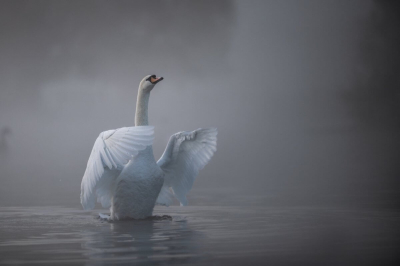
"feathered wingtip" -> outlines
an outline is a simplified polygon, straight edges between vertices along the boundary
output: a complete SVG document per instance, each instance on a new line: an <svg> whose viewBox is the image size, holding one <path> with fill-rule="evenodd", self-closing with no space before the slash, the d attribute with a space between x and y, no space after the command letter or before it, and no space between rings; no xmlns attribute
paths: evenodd
<svg viewBox="0 0 400 266"><path fill-rule="evenodd" d="M218 128L200 128L191 132L179 132L173 135L168 144L166 149L158 162L158 164L165 174L164 183L169 187L171 187L174 195L180 202L182 207L183 206L187 205L186 195L192 187L193 183L199 172L211 159L216 151ZM164 196L164 186L158 200L161 204L165 201Z"/></svg>

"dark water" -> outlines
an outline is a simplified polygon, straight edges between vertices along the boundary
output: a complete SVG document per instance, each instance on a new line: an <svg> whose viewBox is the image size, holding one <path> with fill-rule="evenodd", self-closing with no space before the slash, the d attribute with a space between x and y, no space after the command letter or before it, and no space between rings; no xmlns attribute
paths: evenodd
<svg viewBox="0 0 400 266"><path fill-rule="evenodd" d="M398 228L400 220L400 212L393 210L352 210L348 209L305 207L291 208L263 207L251 206L219 206L157 207L154 213L160 215L167 214L172 216L172 220L147 221L131 221L112 223L102 221L96 218L96 212L84 212L78 208L54 207L0 207L0 265L34 264L39 265L117 265L121 264L136 265L323 265L395 265L400 247L400 232Z"/></svg>

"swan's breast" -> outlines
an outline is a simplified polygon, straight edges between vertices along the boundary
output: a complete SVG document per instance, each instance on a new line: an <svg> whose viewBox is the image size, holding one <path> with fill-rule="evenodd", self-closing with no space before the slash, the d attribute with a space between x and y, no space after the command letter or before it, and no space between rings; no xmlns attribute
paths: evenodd
<svg viewBox="0 0 400 266"><path fill-rule="evenodd" d="M117 186L115 195L112 200L111 215L112 219L122 219L129 218L142 219L152 215L152 213L155 203L164 181L163 178L156 177L154 178L149 178L138 180L121 179Z"/></svg>
<svg viewBox="0 0 400 266"><path fill-rule="evenodd" d="M119 178L120 179L139 180L153 178L163 178L164 174L160 167L157 164L154 159L152 148L153 147L149 146L144 150L139 152L139 153L134 159L129 161L122 171Z"/></svg>

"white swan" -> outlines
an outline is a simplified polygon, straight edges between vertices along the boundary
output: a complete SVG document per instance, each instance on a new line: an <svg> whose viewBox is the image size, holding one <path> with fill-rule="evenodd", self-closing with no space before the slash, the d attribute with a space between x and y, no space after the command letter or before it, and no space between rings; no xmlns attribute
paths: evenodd
<svg viewBox="0 0 400 266"><path fill-rule="evenodd" d="M140 82L137 100L135 120L135 127L126 127L102 132L96 140L89 159L81 184L81 203L84 209L93 209L97 200L103 207L110 208L111 215L109 219L116 220L132 218L141 219L151 216L155 204L171 205L173 195L180 201L181 205L187 205L186 193L192 188L194 180L198 173L210 160L216 150L217 128L200 129L190 132L179 132L172 135L163 154L158 162L155 161L152 148L154 128L148 125L148 106L150 93L154 86L164 78L158 78L154 75L148 75Z"/></svg>

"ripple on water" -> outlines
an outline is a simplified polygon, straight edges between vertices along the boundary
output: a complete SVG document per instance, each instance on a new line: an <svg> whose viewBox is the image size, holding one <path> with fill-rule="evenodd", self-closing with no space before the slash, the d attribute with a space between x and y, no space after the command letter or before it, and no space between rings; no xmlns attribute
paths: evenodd
<svg viewBox="0 0 400 266"><path fill-rule="evenodd" d="M266 262L283 265L288 263L345 265L381 263L386 265L395 261L399 245L400 233L398 227L400 216L397 211L351 210L313 208L284 208L216 206L193 206L181 208L173 206L168 208L155 208L155 217L144 220L133 220L118 222L105 222L97 219L98 213L78 210L73 208L51 207L30 207L0 208L0 264L22 264L26 263L49 264L133 264L188 264L218 264L241 265L245 264L262 265Z"/></svg>

